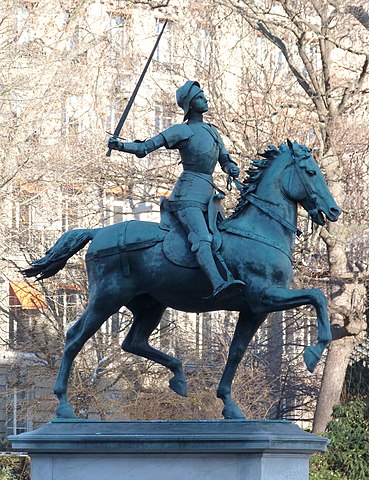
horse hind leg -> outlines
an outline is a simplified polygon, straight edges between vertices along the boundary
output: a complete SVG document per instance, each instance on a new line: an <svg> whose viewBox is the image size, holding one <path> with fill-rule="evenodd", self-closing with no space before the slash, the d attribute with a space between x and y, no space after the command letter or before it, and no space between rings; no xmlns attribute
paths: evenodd
<svg viewBox="0 0 369 480"><path fill-rule="evenodd" d="M111 305L109 309L104 303L95 301L91 301L86 310L78 320L67 332L64 350L57 378L54 387L54 392L59 401L56 410L57 417L66 418L75 418L76 416L68 400L67 393L68 381L73 362L77 355L81 350L86 342L94 335L104 322L122 306L120 304L115 306Z"/></svg>
<svg viewBox="0 0 369 480"><path fill-rule="evenodd" d="M139 297L128 305L128 307L134 315L133 323L122 345L123 350L151 360L168 368L174 374L169 383L169 387L176 393L181 396L187 396L187 384L183 369L182 362L176 358L152 347L148 342L149 338L152 333L158 326L166 307L147 295Z"/></svg>

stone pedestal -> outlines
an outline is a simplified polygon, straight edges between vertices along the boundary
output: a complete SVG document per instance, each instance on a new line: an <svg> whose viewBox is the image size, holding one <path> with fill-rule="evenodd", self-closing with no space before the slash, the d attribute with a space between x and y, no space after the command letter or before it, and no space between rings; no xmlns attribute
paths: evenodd
<svg viewBox="0 0 369 480"><path fill-rule="evenodd" d="M57 420L49 422L36 431L9 437L15 450L26 452L30 455L32 480L209 480L309 480L309 458L315 451L325 451L328 442L325 438L305 432L291 422L281 421L123 421L112 422Z"/></svg>

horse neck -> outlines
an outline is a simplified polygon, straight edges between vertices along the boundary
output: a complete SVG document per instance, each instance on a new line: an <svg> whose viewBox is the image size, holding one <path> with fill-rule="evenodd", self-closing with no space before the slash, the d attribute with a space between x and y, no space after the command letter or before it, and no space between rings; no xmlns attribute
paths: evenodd
<svg viewBox="0 0 369 480"><path fill-rule="evenodd" d="M297 203L286 197L282 189L282 185L285 175L290 173L285 170L286 162L276 158L264 173L260 181L254 194L270 211L275 212L292 226L296 226L297 222ZM265 213L253 204L249 203L236 217L233 225L261 236L267 239L271 239L277 243L284 244L291 252L294 245L294 236L293 232Z"/></svg>

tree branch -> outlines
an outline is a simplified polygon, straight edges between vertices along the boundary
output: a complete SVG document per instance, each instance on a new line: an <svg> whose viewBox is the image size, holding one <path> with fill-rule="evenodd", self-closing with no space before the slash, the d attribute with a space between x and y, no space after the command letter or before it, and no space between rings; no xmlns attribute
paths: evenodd
<svg viewBox="0 0 369 480"><path fill-rule="evenodd" d="M360 74L356 82L353 84L351 88L347 87L345 89L343 95L339 104L337 108L337 113L338 115L342 112L346 105L349 99L351 94L357 93L361 88L363 84L368 72L369 62L369 55L366 55Z"/></svg>
<svg viewBox="0 0 369 480"><path fill-rule="evenodd" d="M364 10L365 9L360 6L355 6L351 5L346 7L345 12L350 14L357 20L368 30L369 30L369 16L368 12Z"/></svg>
<svg viewBox="0 0 369 480"><path fill-rule="evenodd" d="M284 42L277 36L271 33L265 25L260 21L258 21L257 25L260 32L270 41L280 49L286 60L291 70L295 76L298 82L311 99L315 102L317 94L311 87L302 74L293 62L289 54L286 46Z"/></svg>

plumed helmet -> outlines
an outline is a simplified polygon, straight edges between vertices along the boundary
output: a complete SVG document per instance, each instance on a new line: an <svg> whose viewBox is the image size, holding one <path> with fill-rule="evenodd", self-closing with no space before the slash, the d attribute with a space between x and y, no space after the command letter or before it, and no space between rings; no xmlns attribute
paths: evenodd
<svg viewBox="0 0 369 480"><path fill-rule="evenodd" d="M200 85L197 81L192 81L188 80L182 87L178 88L176 92L176 96L177 104L183 109L184 113L184 120L186 120L188 116L190 103L193 98L199 93L202 92Z"/></svg>

